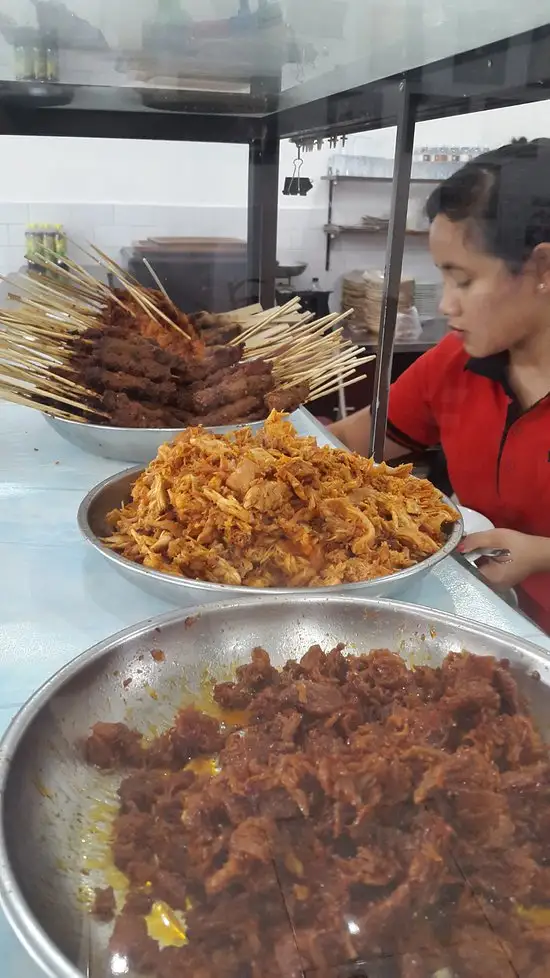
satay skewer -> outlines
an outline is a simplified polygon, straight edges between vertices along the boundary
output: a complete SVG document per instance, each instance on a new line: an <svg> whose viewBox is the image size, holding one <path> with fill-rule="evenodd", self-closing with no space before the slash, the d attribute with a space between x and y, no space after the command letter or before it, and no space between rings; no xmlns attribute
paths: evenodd
<svg viewBox="0 0 550 978"><path fill-rule="evenodd" d="M304 376L299 380L320 380L325 377L338 377L342 370L346 370L351 368L355 369L375 360L375 355L368 355L363 357L350 357L337 360L330 368L326 367L319 371L311 371L308 377Z"/></svg>
<svg viewBox="0 0 550 978"><path fill-rule="evenodd" d="M338 382L334 382L332 386L328 386L326 389L318 390L311 392L306 400L307 404L314 400L339 392L341 389L349 387L364 379L361 375L360 375L343 383Z"/></svg>
<svg viewBox="0 0 550 978"><path fill-rule="evenodd" d="M31 397L26 397L20 394L15 393L8 387L0 383L0 400L4 400L18 405L25 406L62 419L78 421L82 423L86 423L86 419L73 413L60 410L54 406L42 404Z"/></svg>
<svg viewBox="0 0 550 978"><path fill-rule="evenodd" d="M65 381L65 379L39 370L33 370L31 366L21 367L14 366L10 363L6 363L2 358L0 353L0 376L7 376L30 385L37 382L45 387L49 388L53 392L72 394L73 392L84 398L91 398L99 400L99 395L95 392L85 388L71 381Z"/></svg>
<svg viewBox="0 0 550 978"><path fill-rule="evenodd" d="M299 298L294 298L281 307L277 307L275 311L263 318L256 324L250 327L242 333L238 337L231 341L231 345L237 345L244 342L255 333L262 329L267 325L275 320L282 320L285 314L296 309L299 304Z"/></svg>
<svg viewBox="0 0 550 978"><path fill-rule="evenodd" d="M57 402L62 405L68 405L82 411L105 417L109 417L106 413L100 410L83 403L74 400L62 394L55 393L39 387L35 385L31 387L22 387L17 383L4 381L2 385L3 389L11 389L22 396L35 397L33 396L42 397ZM48 406L45 406L46 411Z"/></svg>
<svg viewBox="0 0 550 978"><path fill-rule="evenodd" d="M41 255L39 265L54 274L58 278L62 280L53 284L47 283L31 272L27 273L29 280L41 288L48 291L57 291L61 294L70 293L73 297L77 296L98 305L105 305L106 301L112 297L110 289L83 269L69 258L63 258L63 265L45 255ZM50 254L54 255L51 249L47 249Z"/></svg>
<svg viewBox="0 0 550 978"><path fill-rule="evenodd" d="M301 369L296 370L292 372L287 369L285 371L286 377L291 373L294 378L304 380L317 374L329 372L335 375L341 367L354 363L361 364L370 360L370 355L363 358L359 356L360 351L353 348L343 354L336 355L328 360L324 360L321 364L317 363L309 364Z"/></svg>
<svg viewBox="0 0 550 978"><path fill-rule="evenodd" d="M325 371L322 375L319 375L309 378L310 388L315 388L323 386L342 377L344 373L348 375L357 370L357 368L375 360L375 355L370 355L365 357L339 364L336 369L336 373L329 373Z"/></svg>

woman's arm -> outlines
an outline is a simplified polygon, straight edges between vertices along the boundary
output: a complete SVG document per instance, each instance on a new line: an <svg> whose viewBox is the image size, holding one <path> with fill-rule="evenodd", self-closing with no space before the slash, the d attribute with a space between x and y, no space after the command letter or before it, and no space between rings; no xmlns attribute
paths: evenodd
<svg viewBox="0 0 550 978"><path fill-rule="evenodd" d="M330 426L330 431L345 444L348 449L364 456L369 455L371 427L371 417L370 406L354 413ZM385 444L384 459L389 461L402 457L408 453L408 449L386 437Z"/></svg>
<svg viewBox="0 0 550 978"><path fill-rule="evenodd" d="M422 453L438 445L440 440L439 424L433 401L435 387L443 385L450 365L455 369L454 362L458 356L463 358L462 348L455 337L451 335L419 357L390 386L388 430L391 437L386 436L384 458L389 461L411 453ZM369 455L371 424L370 406L353 414L331 426L331 430L349 449L365 456Z"/></svg>

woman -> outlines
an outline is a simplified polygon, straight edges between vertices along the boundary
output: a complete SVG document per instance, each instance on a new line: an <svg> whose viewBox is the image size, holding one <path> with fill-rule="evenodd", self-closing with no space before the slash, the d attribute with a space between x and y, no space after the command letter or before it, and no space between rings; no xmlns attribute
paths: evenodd
<svg viewBox="0 0 550 978"><path fill-rule="evenodd" d="M446 457L451 484L461 503L486 515L497 529L471 535L461 544L464 553L485 546L509 549L512 559L506 563L487 562L481 569L490 583L501 588L517 587L522 609L550 633L550 140L511 144L477 158L444 182L429 198L430 248L435 263L442 272L444 287L441 311L448 319L451 333L418 360L391 386L385 458L390 460L410 451L441 445ZM331 430L351 449L366 455L369 449L370 412L367 408L333 425Z"/></svg>

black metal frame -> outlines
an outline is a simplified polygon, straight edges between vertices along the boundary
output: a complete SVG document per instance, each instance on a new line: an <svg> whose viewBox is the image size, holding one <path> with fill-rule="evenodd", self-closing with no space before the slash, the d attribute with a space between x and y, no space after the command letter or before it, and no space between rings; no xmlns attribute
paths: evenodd
<svg viewBox="0 0 550 978"><path fill-rule="evenodd" d="M90 87L74 87L68 106L56 107L47 99L31 98L27 83L0 83L0 134L79 136L247 143L249 148L248 286L251 300L257 294L265 305L273 305L277 227L279 140L313 138L398 126L386 271L386 292L383 306L373 408L373 448L377 459L382 457L403 250L415 122L550 98L550 24L395 76L362 84L362 67L359 63L331 76L335 94L323 96L321 79L304 84L297 90L281 93L277 77L253 79L248 95L189 93L176 105L173 92L156 93L160 111L146 106L152 92L139 89L103 89L98 93ZM112 109L103 108L110 100Z"/></svg>
<svg viewBox="0 0 550 978"><path fill-rule="evenodd" d="M378 354L376 364L373 398L371 411L372 419L370 451L378 462L383 460L388 411L388 405L394 343L405 241L407 214L418 96L412 93L409 82L403 81L401 88L401 105L398 119L390 217L388 232L385 271L384 294L381 312Z"/></svg>
<svg viewBox="0 0 550 978"><path fill-rule="evenodd" d="M275 281L278 211L279 181L279 158L280 142L273 123L268 123L262 136L251 141L249 148L248 191L248 247L247 274L249 287L248 298L252 303L257 297L265 308L269 308L275 304Z"/></svg>

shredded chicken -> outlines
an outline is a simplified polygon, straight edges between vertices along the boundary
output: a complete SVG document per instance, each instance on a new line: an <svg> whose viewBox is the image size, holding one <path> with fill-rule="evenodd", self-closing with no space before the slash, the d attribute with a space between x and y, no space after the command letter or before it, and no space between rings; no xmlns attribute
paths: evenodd
<svg viewBox="0 0 550 978"><path fill-rule="evenodd" d="M458 518L457 513L442 501L441 495L428 481L412 478L410 465L393 468L342 450L318 446L313 438L299 437L284 416L273 411L261 432L254 436L248 428L223 437L197 428L189 428L171 444L162 446L156 458L134 484L131 502L108 516L114 532L103 542L123 556L158 571L223 584L266 588L278 586L306 587L335 585L372 579L414 565L443 546L446 527Z"/></svg>

